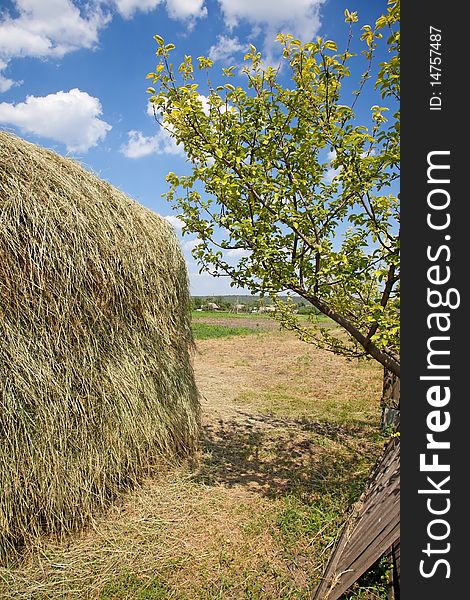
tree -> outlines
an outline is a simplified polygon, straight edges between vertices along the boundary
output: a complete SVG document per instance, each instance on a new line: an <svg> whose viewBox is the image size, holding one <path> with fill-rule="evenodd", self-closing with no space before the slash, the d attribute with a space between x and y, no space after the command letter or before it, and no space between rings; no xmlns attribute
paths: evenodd
<svg viewBox="0 0 470 600"><path fill-rule="evenodd" d="M198 57L198 68L205 76L207 95L202 95L195 79L192 56L186 55L176 71L169 59L176 46L155 35L160 62L149 76L155 87L149 88L156 118L183 147L193 167L190 175L179 176L169 172L167 199L179 210L187 232L197 233L199 242L193 253L202 267L216 276L230 276L235 284L271 297L278 307L278 319L305 339L349 356L371 356L399 377L399 195L392 193L399 175L399 1L392 1L374 26L364 25L358 41L353 34L358 13L344 11L350 34L342 52L333 41L320 38L305 44L289 35L276 36L283 53L277 68L263 65L260 52L251 44L242 73L246 80L245 87L232 85L229 80L236 75L234 66L222 69L223 84L212 84L213 63L208 57ZM302 327L288 302L281 302L279 294L286 291L294 292L340 326L332 331ZM369 79L375 79L375 96L388 106L373 104L366 119L360 121L356 113L365 93L373 93ZM365 67L349 103L346 87L359 66ZM244 250L243 257L235 265L226 257L227 250ZM376 55L386 47L388 58L375 68ZM356 42L364 49L353 53ZM288 85L281 84L290 73Z"/></svg>
<svg viewBox="0 0 470 600"><path fill-rule="evenodd" d="M199 297L192 297L191 302L193 310L194 309L201 309L203 304L203 302L201 298Z"/></svg>

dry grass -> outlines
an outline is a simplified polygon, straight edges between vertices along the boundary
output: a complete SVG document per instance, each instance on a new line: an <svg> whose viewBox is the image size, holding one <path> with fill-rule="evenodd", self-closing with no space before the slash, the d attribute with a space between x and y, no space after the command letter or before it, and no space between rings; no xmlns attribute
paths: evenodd
<svg viewBox="0 0 470 600"><path fill-rule="evenodd" d="M175 236L165 220L142 207L73 162L0 131L0 490L0 558L5 559L18 545L32 543L41 531L67 531L78 528L109 503L123 487L133 486L152 461L192 451L197 441L199 407L190 358L192 343L186 268Z"/></svg>
<svg viewBox="0 0 470 600"><path fill-rule="evenodd" d="M378 429L380 414L381 369L371 363L355 364L305 345L286 332L270 332L259 335L200 341L195 361L196 380L203 398L201 453L188 465L145 481L105 515L98 517L88 531L60 542L45 536L26 556L20 567L0 570L0 596L6 600L126 600L243 600L307 600L316 584L328 552L349 505L356 498L382 444ZM286 406L272 407L266 399L277 390L287 391L291 400ZM341 412L340 403L349 401L353 417L347 420Z"/></svg>
<svg viewBox="0 0 470 600"><path fill-rule="evenodd" d="M161 587L165 591L164 598L243 598L247 590L261 587L273 594L262 597L292 597L280 595L282 589L295 588L295 580L305 582L305 572L284 556L275 531L277 514L285 508L280 500L276 505L241 488L229 490L222 486L205 486L181 473L154 481L149 481L131 495L123 506L114 508L113 512L96 523L96 529L74 540L69 548L49 542L46 547L36 549L27 572L13 571L4 574L3 598L136 598L147 588ZM301 544L308 555L308 545L305 541Z"/></svg>
<svg viewBox="0 0 470 600"><path fill-rule="evenodd" d="M376 427L380 414L379 400L382 389L382 373L374 361L348 360L305 343L282 331L272 332L243 340L235 338L202 341L198 343L198 364L205 365L197 371L198 384L204 395L203 401L207 414L228 410L231 416L239 411L251 412L255 411L274 416L290 416L303 417L330 423L342 423L359 427ZM222 391L230 400L225 410L218 398Z"/></svg>

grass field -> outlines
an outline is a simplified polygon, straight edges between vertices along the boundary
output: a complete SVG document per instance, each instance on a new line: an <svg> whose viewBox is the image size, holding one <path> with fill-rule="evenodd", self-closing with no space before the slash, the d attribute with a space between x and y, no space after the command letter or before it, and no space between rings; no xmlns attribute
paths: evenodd
<svg viewBox="0 0 470 600"><path fill-rule="evenodd" d="M203 319L228 319L198 314L194 322L197 340L195 369L203 410L200 452L188 465L167 465L117 502L107 513L97 517L92 526L82 534L64 539L42 538L20 565L0 570L0 597L6 600L72 599L123 600L217 600L307 600L312 592L349 506L360 494L362 486L384 442L379 427L380 417L381 369L373 363L349 361L309 346L282 330L264 315L230 316L239 320L239 331L221 336L212 329L201 335ZM379 577L382 570L343 598L376 600L387 598ZM222 321L219 327L229 327Z"/></svg>
<svg viewBox="0 0 470 600"><path fill-rule="evenodd" d="M212 324L195 321L197 322L193 322L193 332L196 340L227 337L235 335L248 335L257 331L252 328L244 327L232 327L224 325Z"/></svg>
<svg viewBox="0 0 470 600"><path fill-rule="evenodd" d="M192 311L193 330L196 341L197 340L227 337L237 335L247 335L251 333L257 333L269 330L280 330L280 324L267 314L235 313L224 311ZM326 326L332 322L328 319L322 316L314 317L318 323ZM299 315L300 322L306 325L310 321L306 315Z"/></svg>

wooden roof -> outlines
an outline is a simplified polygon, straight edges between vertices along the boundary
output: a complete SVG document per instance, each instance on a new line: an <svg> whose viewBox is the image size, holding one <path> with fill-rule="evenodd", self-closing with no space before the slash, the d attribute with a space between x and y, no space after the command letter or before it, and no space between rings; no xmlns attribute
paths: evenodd
<svg viewBox="0 0 470 600"><path fill-rule="evenodd" d="M315 591L312 600L336 600L393 545L397 546L400 535L400 439L396 437L386 444L382 455L369 479L364 492L354 507L344 526L342 533L326 567L322 581Z"/></svg>

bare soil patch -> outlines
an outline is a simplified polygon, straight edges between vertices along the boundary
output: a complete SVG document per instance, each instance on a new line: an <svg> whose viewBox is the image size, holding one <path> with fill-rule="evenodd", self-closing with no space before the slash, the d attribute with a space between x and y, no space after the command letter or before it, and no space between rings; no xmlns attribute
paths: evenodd
<svg viewBox="0 0 470 600"><path fill-rule="evenodd" d="M273 330L279 330L280 326L278 322L268 318L250 317L236 318L238 317L197 317L196 321L202 323L213 325L232 327L239 327L241 326L252 329L256 329L260 331Z"/></svg>
<svg viewBox="0 0 470 600"><path fill-rule="evenodd" d="M303 499L311 500L327 481L333 486L350 487L358 473L353 467L358 455L369 451L370 444L364 431L376 428L379 421L378 399L380 395L381 371L370 363L347 362L344 358L310 347L285 331L242 341L233 338L199 341L195 365L196 379L202 395L202 443L209 459L202 462L201 473L202 480L230 486L241 486L270 497L297 492ZM349 475L343 482L329 477L329 459L336 460L338 452L350 464Z"/></svg>

